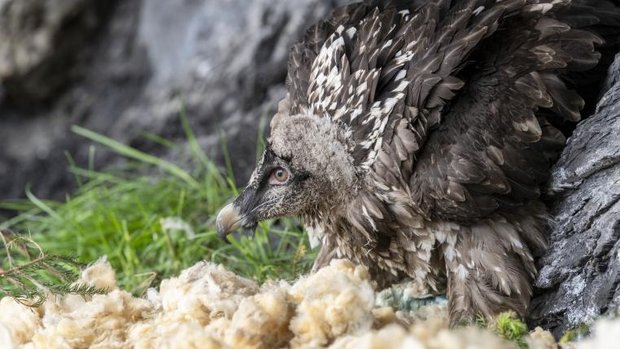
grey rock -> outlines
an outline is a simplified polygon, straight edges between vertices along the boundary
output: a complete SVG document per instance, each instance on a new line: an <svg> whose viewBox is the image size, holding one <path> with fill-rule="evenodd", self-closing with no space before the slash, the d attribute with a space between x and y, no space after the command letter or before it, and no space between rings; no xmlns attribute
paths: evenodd
<svg viewBox="0 0 620 349"><path fill-rule="evenodd" d="M56 92L68 82L74 73L73 64L81 47L98 26L113 1L97 0L0 0L0 85L1 97L9 98L18 103L31 103L53 97Z"/></svg>
<svg viewBox="0 0 620 349"><path fill-rule="evenodd" d="M89 143L73 135L69 130L74 123L104 133L120 116L119 110L123 110L136 101L146 83L150 69L143 49L135 45L140 1L123 1L114 11L109 23L96 29L99 33L81 47L79 55L80 64L79 77L69 79L67 88L44 104L37 103L18 105L4 101L0 106L0 200L22 197L26 186L31 183L33 192L43 198L61 199L73 188L74 180L68 169L68 163L65 153L69 154L82 166L88 163ZM65 70L78 66L77 61L72 65L65 61L66 66L58 67L61 71L53 70L59 75L65 74ZM97 161L101 158L102 165L111 160L98 156Z"/></svg>
<svg viewBox="0 0 620 349"><path fill-rule="evenodd" d="M151 79L142 96L143 100L127 109L110 132L116 139L135 139L137 135L126 130L137 130L183 138L179 120L179 103L183 100L191 123L207 153L219 163L223 162L222 143L226 143L231 156L235 158L234 171L240 183L244 183L255 163L257 139L260 133L258 120L272 116L277 103L284 95L284 83L289 49L301 36L307 27L326 15L337 3L332 1L304 0L253 1L237 0L187 0L176 2L153 0L143 4L138 37L146 49L153 71ZM170 31L160 24L178 22L184 19L184 24Z"/></svg>
<svg viewBox="0 0 620 349"><path fill-rule="evenodd" d="M551 329L557 335L569 328L611 311L620 304L620 54L610 68L609 76L605 85L607 89L597 106L596 113L578 125L554 168L548 187L551 202L553 220L550 238L550 250L539 261L541 268L536 284L538 290L531 307L530 322Z"/></svg>

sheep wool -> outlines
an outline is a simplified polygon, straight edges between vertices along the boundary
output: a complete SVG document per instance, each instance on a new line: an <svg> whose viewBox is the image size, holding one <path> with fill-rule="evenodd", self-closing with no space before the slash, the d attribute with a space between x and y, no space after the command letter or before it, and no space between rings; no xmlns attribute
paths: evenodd
<svg viewBox="0 0 620 349"><path fill-rule="evenodd" d="M9 298L0 299L0 349L139 348L197 348L216 349L239 348L298 348L367 349L400 348L427 349L516 349L518 345L500 338L490 331L475 327L449 330L446 304L432 304L432 311L423 312L421 316L414 311L396 310L385 304L385 291L377 293L367 268L345 260L335 260L315 273L302 277L292 284L285 281L270 281L262 285L237 275L221 266L206 262L200 262L182 272L179 276L162 281L158 290L150 288L145 297L136 297L117 287L113 269L104 257L84 271L81 282L109 289L108 293L86 297L71 295L63 297L50 297L39 308L29 308ZM573 345L576 349L617 348L620 339L609 336L620 332L620 321L605 320L595 325L595 337ZM558 345L548 331L537 328L524 339L531 349L559 349ZM409 289L397 287L393 294L417 294L415 287Z"/></svg>

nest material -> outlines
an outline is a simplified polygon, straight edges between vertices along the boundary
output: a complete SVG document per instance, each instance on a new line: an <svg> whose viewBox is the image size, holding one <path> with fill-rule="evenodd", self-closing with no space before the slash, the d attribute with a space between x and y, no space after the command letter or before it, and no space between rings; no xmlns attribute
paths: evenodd
<svg viewBox="0 0 620 349"><path fill-rule="evenodd" d="M316 273L299 279L292 285L284 281L272 281L261 286L252 280L240 277L218 265L201 262L182 272L178 277L164 280L159 290L151 289L145 298L138 298L116 287L114 272L106 260L102 259L83 272L82 281L112 290L107 294L84 298L79 296L51 297L39 309L28 308L8 298L0 299L0 348L294 348L427 348L432 349L457 348L516 348L516 344L505 341L489 331L474 327L448 330L445 307L435 306L432 314L425 310L420 317L414 312L396 312L390 307L377 305L377 293L366 269L343 260L336 260ZM576 346L580 348L597 348L606 343L607 333L620 333L620 321L607 321L595 328L601 334ZM557 344L549 332L536 328L526 339L532 349L557 348Z"/></svg>

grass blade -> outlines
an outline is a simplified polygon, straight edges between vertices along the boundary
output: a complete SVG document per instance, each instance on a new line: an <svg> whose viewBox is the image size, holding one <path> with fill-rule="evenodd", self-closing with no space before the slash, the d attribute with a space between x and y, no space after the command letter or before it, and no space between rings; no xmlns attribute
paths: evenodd
<svg viewBox="0 0 620 349"><path fill-rule="evenodd" d="M109 148L119 154L136 160L145 163L156 166L169 173L181 179L194 188L198 188L200 185L191 175L179 167L167 161L140 151L110 138L76 125L72 126L72 131L77 134L90 140L103 145Z"/></svg>

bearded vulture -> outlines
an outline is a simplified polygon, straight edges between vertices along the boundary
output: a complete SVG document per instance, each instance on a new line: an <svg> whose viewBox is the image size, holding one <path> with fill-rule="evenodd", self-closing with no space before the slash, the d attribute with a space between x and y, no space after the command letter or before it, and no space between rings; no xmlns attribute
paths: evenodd
<svg viewBox="0 0 620 349"><path fill-rule="evenodd" d="M447 292L451 325L511 309L524 317L532 294L532 282L537 272L533 259L546 248L545 230L550 218L540 196L551 166L566 140L555 124L579 121L584 102L568 79L572 73L588 71L597 65L600 55L595 48L604 41L589 29L599 23L596 13L608 14L616 9L606 1L572 0L454 0L368 1L339 8L330 17L310 28L301 42L292 47L289 59L286 94L271 122L267 149L242 194L218 213L217 231L224 236L239 228L254 229L260 220L286 216L301 216L309 233L322 244L314 269L319 268L334 258L346 258L366 266L380 287L410 279L421 282L434 292Z"/></svg>

